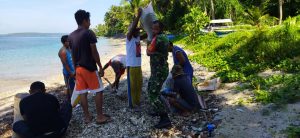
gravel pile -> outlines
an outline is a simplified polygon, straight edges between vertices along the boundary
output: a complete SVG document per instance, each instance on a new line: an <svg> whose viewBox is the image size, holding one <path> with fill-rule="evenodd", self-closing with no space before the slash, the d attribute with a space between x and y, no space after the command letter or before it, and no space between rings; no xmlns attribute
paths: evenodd
<svg viewBox="0 0 300 138"><path fill-rule="evenodd" d="M123 92L121 96L119 96L115 93L112 93L108 87L104 93L104 112L112 117L113 121L106 124L99 125L95 123L96 121L96 112L94 100L94 96L90 93L88 97L89 105L89 110L93 118L92 123L88 124L84 124L83 113L82 108L79 106L73 109L73 116L70 123L66 136L67 138L84 137L99 137L103 138L109 137L113 138L118 137L125 137L123 138L132 137L199 137L200 133L205 138L206 131L205 129L208 122L204 112L194 113L188 117L184 117L174 114L169 114L172 122L172 128L159 130L152 128L160 119L157 117L152 117L147 114L151 109L150 104L147 98L147 86L149 75L148 73L143 73L144 77L143 83L143 90L141 100L141 111L138 112L128 108L127 99L127 91L126 78L120 82L119 90ZM213 95L208 92L205 92L204 97L206 101L209 108L211 109L207 115L210 114L214 116L215 112L217 112L221 109L218 106L219 100ZM64 86L60 86L58 87L49 89L48 92L56 96L61 103L64 99ZM1 130L7 130L11 128L7 126L11 124L14 114L10 113L7 118L1 120L2 125L0 126L4 127L6 124L6 128L1 128ZM200 65L194 65L198 68L195 68L195 74L199 74L206 68L197 67ZM202 82L201 78L197 81ZM201 75L205 76L205 74L201 74Z"/></svg>
<svg viewBox="0 0 300 138"><path fill-rule="evenodd" d="M83 118L83 112L80 106L76 107L73 112L73 117L70 124L66 137L112 137L125 137L123 138L132 137L197 137L200 133L205 133L205 129L208 122L207 121L204 112L195 113L188 117L183 117L175 114L169 115L172 121L173 127L169 129L165 129L159 130L151 128L159 121L159 117L152 117L147 114L151 109L150 104L147 98L146 87L147 89L147 79L143 79L143 90L141 100L141 106L142 110L138 112L128 108L127 99L127 90L126 79L120 83L120 89L123 93L121 97L116 95L115 93L111 93L108 88L105 90L104 97L104 111L112 117L113 121L106 124L99 125L95 123L96 121L96 112L94 100L93 95L90 93L88 97L89 101L89 110L94 117L93 122L89 124L85 124ZM218 104L219 100L213 95L207 93L204 98L207 102L209 108L211 108L210 113L212 115L219 110Z"/></svg>

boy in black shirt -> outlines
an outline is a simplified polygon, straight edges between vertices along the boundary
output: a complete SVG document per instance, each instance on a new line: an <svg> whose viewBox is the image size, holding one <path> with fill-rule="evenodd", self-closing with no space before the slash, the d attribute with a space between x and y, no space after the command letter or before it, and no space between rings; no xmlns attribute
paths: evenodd
<svg viewBox="0 0 300 138"><path fill-rule="evenodd" d="M45 93L45 87L44 83L38 81L33 83L32 83L30 87L29 96L21 100L20 105L20 112L24 119L25 120L18 121L13 124L13 131L17 133L21 138L42 137L51 137L55 138L60 137L65 133L72 115L72 108L69 101L64 102L61 108L58 101L55 96Z"/></svg>

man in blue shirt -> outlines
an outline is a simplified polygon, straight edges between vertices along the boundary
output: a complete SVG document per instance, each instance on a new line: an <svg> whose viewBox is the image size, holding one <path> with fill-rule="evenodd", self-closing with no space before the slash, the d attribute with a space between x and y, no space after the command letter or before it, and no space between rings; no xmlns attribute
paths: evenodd
<svg viewBox="0 0 300 138"><path fill-rule="evenodd" d="M170 52L172 52L174 65L180 65L183 69L185 74L189 76L191 82L192 82L193 74L193 67L191 65L187 55L183 49L177 46L174 46L172 42L170 40L168 50Z"/></svg>
<svg viewBox="0 0 300 138"><path fill-rule="evenodd" d="M62 63L63 67L63 73L66 86L68 89L68 94L67 92L68 98L71 98L72 93L74 89L75 83L75 70L73 65L72 56L71 50L69 46L68 35L65 35L61 37L61 42L63 45L63 46L59 51L58 55Z"/></svg>
<svg viewBox="0 0 300 138"><path fill-rule="evenodd" d="M166 83L166 87L161 90L162 94L162 98L166 106L170 111L179 113L184 116L188 115L194 111L196 111L200 109L200 105L196 91L194 89L189 77L185 72L184 74L183 68L179 65L174 65L171 72L172 76L172 77L169 76L165 83Z"/></svg>

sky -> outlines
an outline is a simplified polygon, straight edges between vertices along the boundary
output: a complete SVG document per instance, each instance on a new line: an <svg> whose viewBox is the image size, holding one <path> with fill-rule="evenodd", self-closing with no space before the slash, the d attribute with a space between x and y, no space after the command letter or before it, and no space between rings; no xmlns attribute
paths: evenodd
<svg viewBox="0 0 300 138"><path fill-rule="evenodd" d="M0 34L17 33L29 32L50 33L69 33L76 29L77 25L74 17L74 13L79 9L83 9L91 13L91 28L95 27L98 23L104 23L104 15L109 9L112 5L119 5L122 0L0 0Z"/></svg>

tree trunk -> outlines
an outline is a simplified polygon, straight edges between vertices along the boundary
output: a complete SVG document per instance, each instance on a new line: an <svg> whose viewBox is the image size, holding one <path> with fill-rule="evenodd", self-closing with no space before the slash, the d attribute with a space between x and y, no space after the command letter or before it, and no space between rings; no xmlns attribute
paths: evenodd
<svg viewBox="0 0 300 138"><path fill-rule="evenodd" d="M283 0L279 0L279 26L282 22L283 12L283 8L282 10L283 6Z"/></svg>
<svg viewBox="0 0 300 138"><path fill-rule="evenodd" d="M207 15L206 0L203 0L203 6L205 14Z"/></svg>
<svg viewBox="0 0 300 138"><path fill-rule="evenodd" d="M215 19L215 15L214 4L213 0L210 0L211 8L211 18L214 19Z"/></svg>

